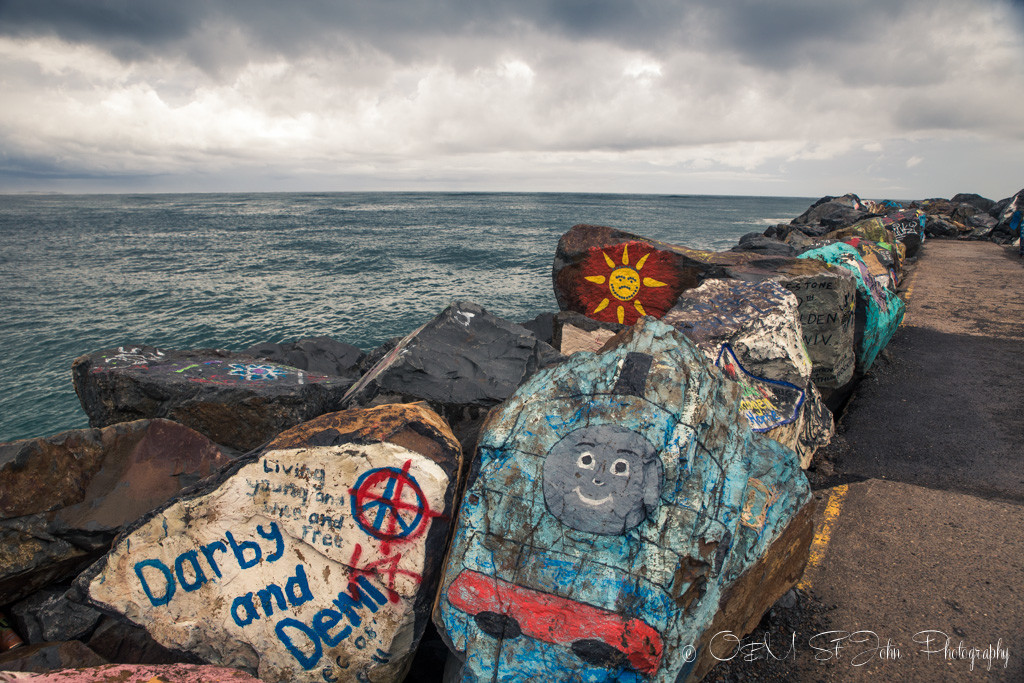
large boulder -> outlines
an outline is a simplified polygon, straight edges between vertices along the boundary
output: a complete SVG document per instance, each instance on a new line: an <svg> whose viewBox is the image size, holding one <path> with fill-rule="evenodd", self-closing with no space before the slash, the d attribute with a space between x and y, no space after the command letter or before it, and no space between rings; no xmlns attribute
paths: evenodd
<svg viewBox="0 0 1024 683"><path fill-rule="evenodd" d="M318 336L281 344L268 342L257 344L241 351L240 353L316 374L338 377L346 377L356 381L361 373L358 369L360 363L366 355L361 349L325 336Z"/></svg>
<svg viewBox="0 0 1024 683"><path fill-rule="evenodd" d="M828 444L834 431L832 417L811 380L812 363L805 346L796 296L776 282L769 280L754 284L736 280L708 280L699 287L683 292L676 304L662 319L682 332L719 368L742 388L741 409L754 431L763 434L796 451L803 469L808 467L816 449Z"/></svg>
<svg viewBox="0 0 1024 683"><path fill-rule="evenodd" d="M144 346L122 346L114 349L95 352L76 359L72 367L74 386L92 426L97 427L138 419L164 417L181 423L207 436L219 444L243 451L258 447L285 429L308 419L338 409L343 395L354 379L319 374L288 366L269 363L261 358L219 350L174 351Z"/></svg>
<svg viewBox="0 0 1024 683"><path fill-rule="evenodd" d="M988 212L995 206L996 202L974 193L958 193L951 198L950 202L954 204L960 203L969 204L979 210L984 212Z"/></svg>
<svg viewBox="0 0 1024 683"><path fill-rule="evenodd" d="M1015 237L1020 237L1020 217L1024 212L1024 189L1011 197L1000 202L1001 206L996 216L996 223L993 227L993 233L1003 242L1009 242Z"/></svg>
<svg viewBox="0 0 1024 683"><path fill-rule="evenodd" d="M461 466L460 447L443 420L424 406L391 405L327 416L282 435L269 448L244 457L223 472L136 524L118 539L110 553L75 580L78 597L145 628L157 642L207 663L241 668L266 681L402 680L429 616L444 555Z"/></svg>
<svg viewBox="0 0 1024 683"><path fill-rule="evenodd" d="M793 451L751 432L740 412L740 390L712 367L701 352L671 326L645 317L602 354L575 354L565 363L537 374L489 418L478 447L472 480L466 492L434 616L440 632L465 666L465 680L697 680L715 663L706 646L712 627L745 635L769 606L798 580L807 558L812 532L810 488Z"/></svg>
<svg viewBox="0 0 1024 683"><path fill-rule="evenodd" d="M818 200L802 214L793 220L792 224L799 226L814 225L821 225L831 229L836 229L851 225L869 216L870 212L862 201L855 194L848 194L841 197L826 196Z"/></svg>
<svg viewBox="0 0 1024 683"><path fill-rule="evenodd" d="M712 261L714 254L651 240L606 226L576 225L559 239L553 266L553 280L556 299L561 310L575 311L598 321L630 325L646 314L658 319L671 308L681 291L697 286L706 277L724 277L724 269Z"/></svg>
<svg viewBox="0 0 1024 683"><path fill-rule="evenodd" d="M50 583L72 575L105 551L118 530L231 461L210 439L171 421L159 419L124 423L101 429L70 430L50 437L0 443L0 604L15 601Z"/></svg>
<svg viewBox="0 0 1024 683"><path fill-rule="evenodd" d="M560 360L560 354L548 344L538 340L530 330L491 314L477 304L460 301L451 304L433 319L404 338L356 383L344 397L341 405L346 408L394 403L425 401L447 420L463 445L471 448L486 412L512 394L521 383L539 369Z"/></svg>
<svg viewBox="0 0 1024 683"><path fill-rule="evenodd" d="M732 251L752 252L764 255L777 256L794 256L799 252L796 248L787 242L767 237L760 233L750 233L741 237L737 245L732 248Z"/></svg>
<svg viewBox="0 0 1024 683"><path fill-rule="evenodd" d="M903 301L890 289L881 285L872 275L862 257L854 247L843 243L836 243L805 252L800 258L818 260L845 268L854 276L857 284L857 314L855 332L856 336L857 370L862 374L868 371L880 351L886 346L902 320L905 308Z"/></svg>
<svg viewBox="0 0 1024 683"><path fill-rule="evenodd" d="M103 616L100 612L90 607L69 601L66 596L66 587L56 588L50 587L37 592L9 608L13 625L29 644L60 641L85 640L92 634Z"/></svg>

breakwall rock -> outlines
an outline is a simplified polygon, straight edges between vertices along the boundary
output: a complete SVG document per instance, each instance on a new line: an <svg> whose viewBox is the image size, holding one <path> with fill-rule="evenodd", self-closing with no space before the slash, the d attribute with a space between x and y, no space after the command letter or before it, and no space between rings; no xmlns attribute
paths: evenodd
<svg viewBox="0 0 1024 683"><path fill-rule="evenodd" d="M161 644L210 664L241 668L266 681L317 681L339 679L400 680L405 674L430 612L456 496L462 454L454 437L438 416L421 406L383 406L375 409L349 412L279 437L273 447L242 459L196 490L147 516L118 539L110 553L76 580L77 597L143 627Z"/></svg>
<svg viewBox="0 0 1024 683"><path fill-rule="evenodd" d="M582 680L632 679L656 681L697 680L713 663L706 646L709 627L752 623L800 577L812 535L809 486L792 451L752 433L739 411L740 390L721 376L694 345L668 325L644 317L601 354L576 354L559 366L538 373L489 418L481 437L438 601L435 620L471 680L562 680L569 671ZM730 589L753 580L760 590L740 590L741 600ZM731 595L728 612L722 610L725 595Z"/></svg>
<svg viewBox="0 0 1024 683"><path fill-rule="evenodd" d="M0 444L0 606L17 600L52 582L74 575L105 550L120 529L231 461L214 442L190 429L165 419L128 422L100 429L71 430L49 437Z"/></svg>
<svg viewBox="0 0 1024 683"><path fill-rule="evenodd" d="M796 451L802 468L807 469L816 449L828 443L834 432L832 416L811 380L812 363L804 344L797 297L776 282L768 280L756 284L734 280L707 280L700 287L682 292L675 306L661 319L690 338L728 378L740 384L742 393L741 410L755 432L763 434Z"/></svg>
<svg viewBox="0 0 1024 683"><path fill-rule="evenodd" d="M339 409L342 398L355 379L312 373L298 368L270 363L261 358L219 350L171 350L145 346L126 345L85 355L75 360L71 368L75 389L92 427L102 427L131 420L164 417L185 425L207 436L218 444L241 451L248 451L261 445L284 429L316 416Z"/></svg>

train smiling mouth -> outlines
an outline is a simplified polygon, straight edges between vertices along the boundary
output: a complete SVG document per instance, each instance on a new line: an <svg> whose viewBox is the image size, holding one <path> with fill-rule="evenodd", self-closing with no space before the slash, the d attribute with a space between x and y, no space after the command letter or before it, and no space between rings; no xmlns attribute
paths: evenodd
<svg viewBox="0 0 1024 683"><path fill-rule="evenodd" d="M579 486L576 486L573 490L582 502L587 505L595 507L603 505L611 501L613 497L612 493L600 499L589 498L582 493Z"/></svg>

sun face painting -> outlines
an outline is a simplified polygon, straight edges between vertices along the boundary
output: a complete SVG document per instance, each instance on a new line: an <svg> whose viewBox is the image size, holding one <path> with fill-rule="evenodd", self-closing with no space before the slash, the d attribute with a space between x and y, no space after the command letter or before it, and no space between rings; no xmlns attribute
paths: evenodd
<svg viewBox="0 0 1024 683"><path fill-rule="evenodd" d="M647 315L660 318L670 309L679 293L678 278L669 255L641 242L633 241L604 248L592 247L582 263L583 280L578 291L578 300L582 311L590 318L604 322L632 325L641 317Z"/></svg>

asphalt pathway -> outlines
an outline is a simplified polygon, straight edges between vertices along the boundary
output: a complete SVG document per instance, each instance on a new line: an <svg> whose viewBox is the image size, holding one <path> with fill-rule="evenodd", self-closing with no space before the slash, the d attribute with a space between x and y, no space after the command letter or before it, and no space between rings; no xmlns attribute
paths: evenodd
<svg viewBox="0 0 1024 683"><path fill-rule="evenodd" d="M904 285L908 304L906 321L856 392L839 423L839 434L812 475L819 501L816 546L799 592L784 606L776 606L735 659L713 670L708 680L866 681L1024 681L1024 264L1013 250L986 242L930 241ZM758 643L770 636L772 653Z"/></svg>

